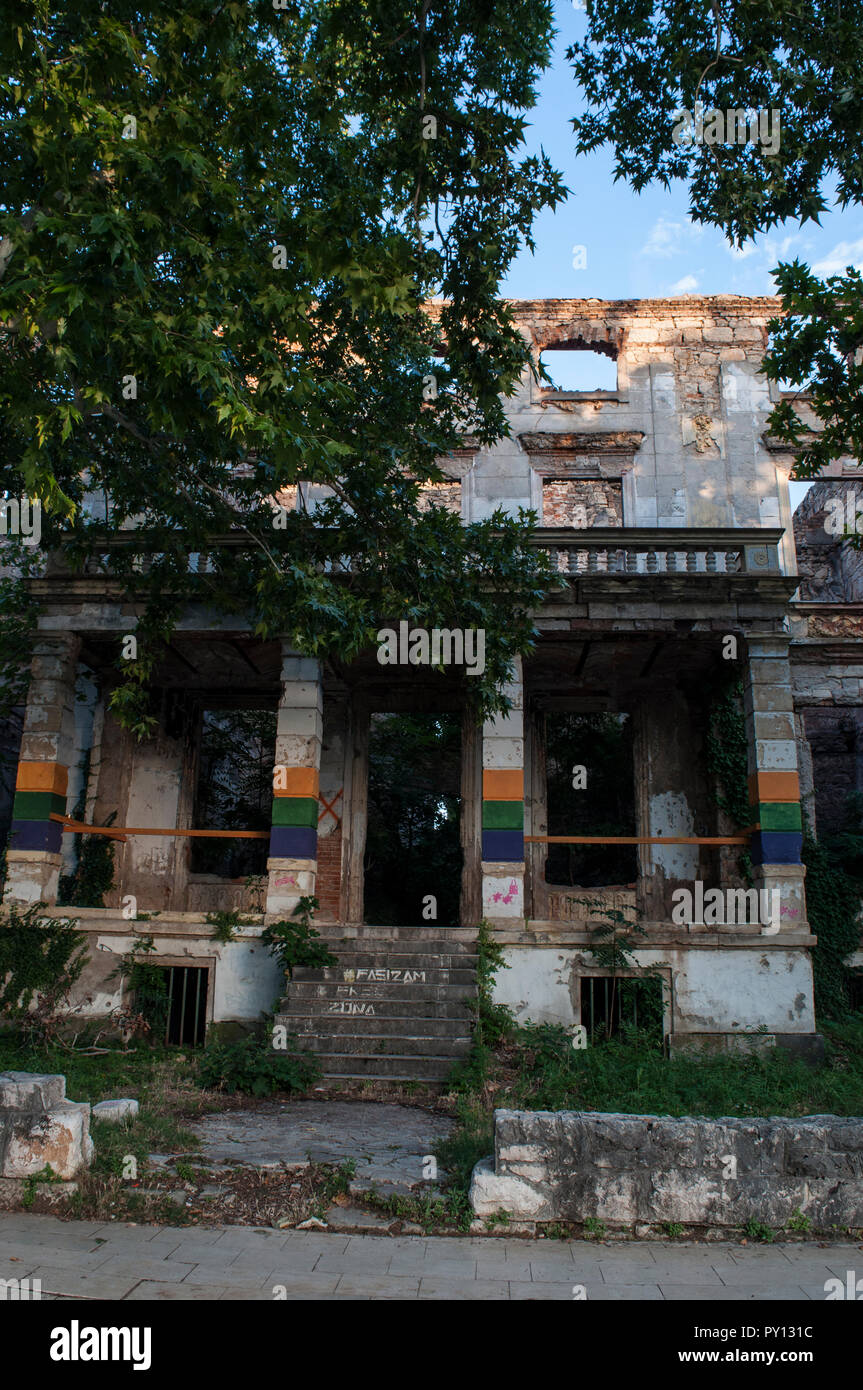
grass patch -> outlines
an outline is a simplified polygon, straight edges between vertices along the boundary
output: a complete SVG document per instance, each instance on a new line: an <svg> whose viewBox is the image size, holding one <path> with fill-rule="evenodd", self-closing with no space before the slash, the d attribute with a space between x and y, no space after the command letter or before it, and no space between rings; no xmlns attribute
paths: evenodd
<svg viewBox="0 0 863 1390"><path fill-rule="evenodd" d="M569 1034L562 1027L540 1025L517 1028L497 1049L477 1048L453 1074L452 1088L490 1111L497 1107L536 1110L576 1110L714 1118L724 1116L799 1116L816 1113L859 1115L863 1096L863 1016L857 1015L846 1023L824 1025L826 1054L825 1065L815 1068L777 1048L713 1056L664 1056L651 1034L634 1032L576 1051Z"/></svg>
<svg viewBox="0 0 863 1390"><path fill-rule="evenodd" d="M793 1117L813 1114L860 1115L863 1102L863 1015L857 1014L845 1022L823 1024L826 1052L824 1065L815 1068L777 1048L712 1056L664 1056L655 1033L632 1031L580 1050L573 1049L571 1033L552 1025L515 1026L502 1032L494 1049L476 1038L471 1053L451 1072L450 1087L455 1096L457 1129L435 1149L444 1172L443 1187L449 1202L465 1201L472 1170L477 1161L493 1152L493 1113L496 1108L591 1111L709 1118L779 1116ZM766 1228L749 1237L767 1241ZM600 1235L587 1224L584 1230L595 1239ZM792 1222L791 1229L803 1232L805 1225ZM680 1230L670 1226L665 1233L676 1237Z"/></svg>

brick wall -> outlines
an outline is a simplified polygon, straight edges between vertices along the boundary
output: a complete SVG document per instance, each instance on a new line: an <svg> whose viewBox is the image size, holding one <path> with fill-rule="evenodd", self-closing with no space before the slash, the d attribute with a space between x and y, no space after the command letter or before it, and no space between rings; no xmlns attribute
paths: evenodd
<svg viewBox="0 0 863 1390"><path fill-rule="evenodd" d="M571 479L544 479L543 484L543 525L547 527L576 527L581 529L596 526L622 526L622 489L619 483L606 481Z"/></svg>
<svg viewBox="0 0 863 1390"><path fill-rule="evenodd" d="M342 831L340 826L327 835L319 835L317 843L317 862L316 895L320 903L322 917L338 919L340 915L341 859Z"/></svg>

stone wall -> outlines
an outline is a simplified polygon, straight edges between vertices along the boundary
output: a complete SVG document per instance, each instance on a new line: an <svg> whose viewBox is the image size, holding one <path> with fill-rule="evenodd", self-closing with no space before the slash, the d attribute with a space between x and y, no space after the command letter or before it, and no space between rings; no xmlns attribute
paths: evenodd
<svg viewBox="0 0 863 1390"><path fill-rule="evenodd" d="M710 1120L598 1113L495 1111L495 1157L476 1166L471 1187L472 1208L480 1218L505 1209L515 1220L531 1222L600 1220L609 1228L632 1230L667 1223L697 1226L740 1228L752 1219L779 1230L799 1210L816 1230L856 1228L863 1224L863 1119L828 1116Z"/></svg>

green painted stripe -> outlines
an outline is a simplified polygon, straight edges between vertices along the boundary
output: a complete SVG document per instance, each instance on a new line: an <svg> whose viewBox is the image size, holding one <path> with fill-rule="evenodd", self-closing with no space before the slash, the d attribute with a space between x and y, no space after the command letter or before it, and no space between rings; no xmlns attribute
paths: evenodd
<svg viewBox="0 0 863 1390"><path fill-rule="evenodd" d="M274 798L272 809L272 826L316 828L318 823L319 805L314 797L282 797Z"/></svg>
<svg viewBox="0 0 863 1390"><path fill-rule="evenodd" d="M17 791L15 795L12 814L14 819L38 821L47 821L51 813L66 814L66 797L47 791Z"/></svg>
<svg viewBox="0 0 863 1390"><path fill-rule="evenodd" d="M766 802L759 805L757 809L757 817L762 830L773 831L781 831L802 830L801 808L799 803L790 803Z"/></svg>
<svg viewBox="0 0 863 1390"><path fill-rule="evenodd" d="M523 801L491 801L485 800L482 806L482 828L487 830L492 829L522 830L524 823L524 812Z"/></svg>

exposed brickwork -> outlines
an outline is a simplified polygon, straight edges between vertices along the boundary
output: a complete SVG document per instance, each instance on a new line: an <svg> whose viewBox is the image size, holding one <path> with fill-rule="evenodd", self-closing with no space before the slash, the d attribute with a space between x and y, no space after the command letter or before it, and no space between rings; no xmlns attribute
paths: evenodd
<svg viewBox="0 0 863 1390"><path fill-rule="evenodd" d="M444 483L430 483L421 488L419 498L420 510L426 510L433 504L460 515L461 510L461 483L456 480Z"/></svg>
<svg viewBox="0 0 863 1390"><path fill-rule="evenodd" d="M316 894L321 906L321 914L329 918L338 919L340 912L342 832L340 826L327 835L319 835L317 845L317 861Z"/></svg>
<svg viewBox="0 0 863 1390"><path fill-rule="evenodd" d="M603 481L547 478L543 482L543 525L547 527L571 527L584 528L596 526L617 526L622 524L622 490L620 484Z"/></svg>

